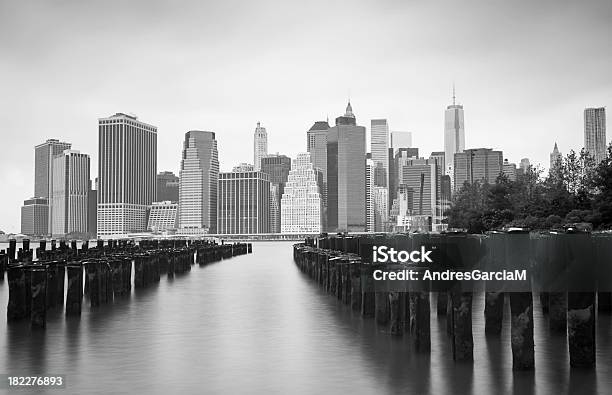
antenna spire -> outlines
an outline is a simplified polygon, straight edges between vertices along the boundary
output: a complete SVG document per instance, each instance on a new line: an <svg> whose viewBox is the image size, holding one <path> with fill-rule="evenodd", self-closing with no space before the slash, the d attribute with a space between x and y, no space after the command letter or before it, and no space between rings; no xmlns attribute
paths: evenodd
<svg viewBox="0 0 612 395"><path fill-rule="evenodd" d="M453 105L457 104L456 103L455 87L455 83L453 81L453 97L452 95L453 101Z"/></svg>

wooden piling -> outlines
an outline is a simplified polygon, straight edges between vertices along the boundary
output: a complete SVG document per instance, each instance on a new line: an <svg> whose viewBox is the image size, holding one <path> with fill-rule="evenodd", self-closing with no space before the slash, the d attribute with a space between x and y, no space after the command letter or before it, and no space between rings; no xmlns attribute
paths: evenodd
<svg viewBox="0 0 612 395"><path fill-rule="evenodd" d="M46 327L46 319L47 303L46 299L47 283L47 268L44 266L38 266L36 267L29 267L28 269L31 273L31 327L34 329L38 328L43 329Z"/></svg>
<svg viewBox="0 0 612 395"><path fill-rule="evenodd" d="M81 310L83 294L83 268L80 262L73 262L68 264L66 268L68 280L67 282L66 305L66 315L81 315Z"/></svg>
<svg viewBox="0 0 612 395"><path fill-rule="evenodd" d="M570 358L570 365L573 367L591 367L595 365L595 354L596 350L595 343L595 292L570 292L568 295L568 332L568 338Z"/></svg>
<svg viewBox="0 0 612 395"><path fill-rule="evenodd" d="M451 336L451 342L453 358L456 361L473 361L473 345L472 322L472 300L473 296L471 292L450 291L450 301L452 308L452 313L450 317L452 333Z"/></svg>
<svg viewBox="0 0 612 395"><path fill-rule="evenodd" d="M26 301L25 278L25 270L23 265L9 265L7 268L7 274L9 290L9 297L7 309L7 321L17 321L26 318Z"/></svg>
<svg viewBox="0 0 612 395"><path fill-rule="evenodd" d="M418 292L410 292L409 296L410 314L410 331L415 350L420 351L430 351L431 347L430 322L430 307L429 292L416 291Z"/></svg>
<svg viewBox="0 0 612 395"><path fill-rule="evenodd" d="M485 292L485 309L484 313L485 317L485 334L494 334L496 335L501 334L503 317L504 303L504 292Z"/></svg>
<svg viewBox="0 0 612 395"><path fill-rule="evenodd" d="M513 370L526 370L533 369L535 365L534 358L534 335L533 312L533 302L532 293L528 292L522 292L520 293L510 293L511 317L511 345L513 357Z"/></svg>

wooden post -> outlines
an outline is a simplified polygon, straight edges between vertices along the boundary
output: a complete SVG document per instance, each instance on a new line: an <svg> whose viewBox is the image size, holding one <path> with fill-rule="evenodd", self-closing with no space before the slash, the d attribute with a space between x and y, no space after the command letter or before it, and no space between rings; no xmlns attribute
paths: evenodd
<svg viewBox="0 0 612 395"><path fill-rule="evenodd" d="M451 342L453 357L455 361L473 361L473 345L472 322L472 293L468 292L450 291L450 301L452 308L452 314L450 315L452 332L451 336L452 340Z"/></svg>
<svg viewBox="0 0 612 395"><path fill-rule="evenodd" d="M591 367L595 365L595 353L596 349L595 342L595 292L569 292L568 297L568 336L570 359L570 365L573 367Z"/></svg>
<svg viewBox="0 0 612 395"><path fill-rule="evenodd" d="M533 312L533 300L531 292L523 292L519 293L510 293L511 317L511 343L513 358L513 370L526 370L533 369L535 365L534 360L534 335Z"/></svg>
<svg viewBox="0 0 612 395"><path fill-rule="evenodd" d="M485 333L490 334L501 334L503 317L504 303L504 292L485 292Z"/></svg>
<svg viewBox="0 0 612 395"><path fill-rule="evenodd" d="M26 301L25 278L25 270L23 265L9 265L7 268L7 272L9 291L9 297L7 309L7 321L13 321L20 320L26 318Z"/></svg>
<svg viewBox="0 0 612 395"><path fill-rule="evenodd" d="M429 292L418 291L409 293L410 315L410 331L415 350L420 351L430 351L431 347L430 322L430 309Z"/></svg>
<svg viewBox="0 0 612 395"><path fill-rule="evenodd" d="M46 326L46 310L47 304L46 302L47 280L46 266L41 266L35 267L33 266L27 269L31 271L31 324L32 328L39 328L44 329Z"/></svg>
<svg viewBox="0 0 612 395"><path fill-rule="evenodd" d="M81 310L83 294L83 268L80 262L75 262L67 265L66 267L68 280L66 299L66 315L81 315Z"/></svg>

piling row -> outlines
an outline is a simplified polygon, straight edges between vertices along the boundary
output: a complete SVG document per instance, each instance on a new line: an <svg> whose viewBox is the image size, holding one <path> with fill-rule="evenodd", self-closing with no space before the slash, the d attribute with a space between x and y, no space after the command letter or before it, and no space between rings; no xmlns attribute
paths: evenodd
<svg viewBox="0 0 612 395"><path fill-rule="evenodd" d="M34 255L28 239L18 251L15 240L10 240L8 251L0 251L0 267L2 280L6 270L9 289L7 316L9 322L30 319L32 328L45 328L47 311L65 306L65 314L71 316L81 314L84 295L89 300L90 308L94 309L131 293L132 288L145 288L159 282L163 274L170 278L190 271L192 266L197 262L200 266L252 252L252 245L248 243L220 244L205 240L141 240L137 243L130 240L108 240L106 244L100 239L92 249L87 241L78 249L76 240L69 243L62 240L58 244L52 239L48 250L46 241L41 241L36 251L36 260L31 260Z"/></svg>
<svg viewBox="0 0 612 395"><path fill-rule="evenodd" d="M522 230L508 232L492 232L484 236L453 233L446 234L340 235L332 236L325 235L294 245L294 260L300 270L313 279L321 288L364 317L373 318L381 330L395 336L409 334L415 350L429 352L431 347L430 332L430 293L437 295L435 307L438 316L445 317L453 359L457 361L472 361L474 345L472 326L472 301L474 292L485 292L485 332L487 336L497 336L501 334L505 300L509 299L510 313L510 345L514 370L530 370L535 368L533 308L533 291L509 287L505 289L491 288L466 289L464 285L455 284L436 292L421 283L418 289L383 289L374 286L373 271L383 267L388 272L406 269L408 265L372 262L372 251L375 246L393 246L398 250L418 250L421 246L432 250L436 266L456 270L485 267L489 270L505 267L507 261L514 269L528 269L527 286L534 283L532 277L553 269L560 270L570 277L583 274L572 273L572 268L582 267L592 260L598 265L612 265L612 235L580 234L569 239L566 234L535 234ZM571 367L591 367L595 365L595 344L596 312L605 313L610 311L610 292L570 292L559 290L559 292L541 292L540 298L543 311L548 317L550 332L567 332ZM586 284L596 289L598 284L586 282L578 284Z"/></svg>

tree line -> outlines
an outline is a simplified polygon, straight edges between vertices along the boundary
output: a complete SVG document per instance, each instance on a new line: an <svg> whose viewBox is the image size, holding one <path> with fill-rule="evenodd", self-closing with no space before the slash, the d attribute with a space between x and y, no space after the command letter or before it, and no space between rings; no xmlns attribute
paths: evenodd
<svg viewBox="0 0 612 395"><path fill-rule="evenodd" d="M514 182L502 173L494 183L479 182L466 183L454 194L450 208L446 213L449 228L462 228L471 233L480 233L491 230L514 226L527 227L534 230L557 229L568 223L591 223L594 229L612 229L612 143L608 146L606 158L597 164L592 156L583 149L578 153L572 150L553 165L546 177L540 167L531 167L524 172L519 172Z"/></svg>

